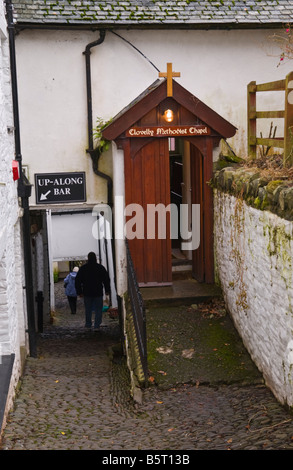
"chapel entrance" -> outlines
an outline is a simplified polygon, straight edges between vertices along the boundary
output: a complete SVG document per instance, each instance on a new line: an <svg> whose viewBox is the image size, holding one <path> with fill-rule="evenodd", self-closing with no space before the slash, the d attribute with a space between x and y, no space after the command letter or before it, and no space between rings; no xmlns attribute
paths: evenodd
<svg viewBox="0 0 293 470"><path fill-rule="evenodd" d="M205 190L205 198L208 198L207 189L204 184L203 161L203 156L197 148L185 138L178 139L170 139L169 147L170 161L170 180L171 204L176 205L176 214L175 223L178 223L177 232L178 236L171 239L171 250L175 271L177 266L189 266L192 262L192 274L198 281L203 282L208 279L208 272L213 272L213 265L204 267L205 252L212 250L212 246L209 242L208 232L204 229L208 219L213 217L212 211L209 207L205 209L208 213L206 218L204 217L204 188ZM205 243L204 235L206 235L207 243ZM211 283L213 280L213 276L211 276ZM196 206L196 210L192 209ZM179 225L183 222L183 226Z"/></svg>
<svg viewBox="0 0 293 470"><path fill-rule="evenodd" d="M186 201L188 208L188 220L183 223L185 231L191 233L192 239L188 246L191 252L193 277L200 282L214 283L213 242L213 194L209 183L213 173L213 151L221 139L233 136L237 129L172 79L172 75L165 80L158 80L115 118L103 131L103 136L108 140L114 140L118 148L124 151L125 204L126 210L126 234L139 286L163 286L172 284L172 248L176 246L181 249L182 235L180 227L176 238L176 228L173 224L174 219L173 206L175 192L179 196L178 184L184 183L173 178L174 168L179 162L173 159L170 150L170 138L179 138L189 156L189 165L181 168L188 172L190 187L185 188L189 196ZM199 240L193 239L196 233ZM175 204L180 204L180 199Z"/></svg>
<svg viewBox="0 0 293 470"><path fill-rule="evenodd" d="M125 175L126 234L135 269L138 282L141 287L166 286L172 284L172 261L174 257L182 256L191 259L193 277L200 282L214 283L213 245L213 200L211 187L207 184L212 176L212 152L204 165L204 158L199 149L185 138L181 138L179 143L180 151L173 153L170 149L170 140L166 138L158 138L147 143L132 154L131 147L124 149Z"/></svg>
<svg viewBox="0 0 293 470"><path fill-rule="evenodd" d="M133 155L129 152L125 152L125 174L127 178L125 186L125 196L127 237L138 281L141 286L169 285L172 281L171 246L170 219L171 215L169 211L170 198L169 158L168 141L167 137L147 143Z"/></svg>

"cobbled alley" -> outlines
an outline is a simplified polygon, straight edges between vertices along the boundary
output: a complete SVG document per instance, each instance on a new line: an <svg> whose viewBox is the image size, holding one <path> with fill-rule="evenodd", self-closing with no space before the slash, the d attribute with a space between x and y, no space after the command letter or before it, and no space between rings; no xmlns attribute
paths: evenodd
<svg viewBox="0 0 293 470"><path fill-rule="evenodd" d="M160 455L167 451L174 451L186 453L197 450L293 450L293 415L279 404L261 380L243 383L224 383L202 384L195 381L164 387L152 384L144 390L142 404L134 403L129 394L129 378L124 358L112 352L119 343L119 326L117 321L104 314L102 332L84 331L83 305L79 302L77 315L70 315L65 299L61 297L57 304L55 323L46 325L38 341L38 357L28 359L15 401L14 409L10 412L1 443L1 450L103 450L108 456L120 451L152 450Z"/></svg>

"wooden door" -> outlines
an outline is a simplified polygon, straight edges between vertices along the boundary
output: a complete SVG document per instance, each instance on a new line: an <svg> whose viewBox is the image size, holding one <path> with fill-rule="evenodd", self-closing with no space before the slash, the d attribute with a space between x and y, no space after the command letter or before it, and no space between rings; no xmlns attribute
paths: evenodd
<svg viewBox="0 0 293 470"><path fill-rule="evenodd" d="M170 214L163 210L160 217L156 219L156 226L154 232L154 208L161 203L161 209L170 206L170 184L168 139L155 139L137 150L130 140L124 148L125 168L125 201L128 214L126 221L128 242L139 285L144 286L166 285L171 284L172 278L171 251L170 224ZM143 211L140 215L136 212L131 212L132 204L139 204ZM162 228L166 227L166 233L158 227Z"/></svg>
<svg viewBox="0 0 293 470"><path fill-rule="evenodd" d="M213 172L213 161L212 156L213 144L211 139L206 141L205 150L205 155L202 154L195 145L190 145L191 166L192 204L200 204L200 222L201 226L200 235L200 243L199 248L193 251L192 262L193 277L200 282L214 283L214 258L213 235L213 194L212 189L208 183L211 180Z"/></svg>
<svg viewBox="0 0 293 470"><path fill-rule="evenodd" d="M192 256L192 270L193 276L196 280L200 282L204 282L205 278L204 259L203 228L203 157L199 150L192 144L190 147L190 155L191 177L191 187L192 191L191 196L191 200L192 204L200 204L200 243L198 248L193 251Z"/></svg>

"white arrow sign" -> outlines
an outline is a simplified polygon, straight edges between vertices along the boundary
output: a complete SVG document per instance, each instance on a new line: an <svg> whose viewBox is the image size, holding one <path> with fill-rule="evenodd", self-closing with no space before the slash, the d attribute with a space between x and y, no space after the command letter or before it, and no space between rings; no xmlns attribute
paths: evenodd
<svg viewBox="0 0 293 470"><path fill-rule="evenodd" d="M86 184L85 172L69 172L66 173L35 174L36 202L38 204L57 204L63 202L65 203L80 202L86 201Z"/></svg>
<svg viewBox="0 0 293 470"><path fill-rule="evenodd" d="M43 194L41 194L40 199L41 200L46 200L47 198L47 197L51 191L50 189L47 193Z"/></svg>

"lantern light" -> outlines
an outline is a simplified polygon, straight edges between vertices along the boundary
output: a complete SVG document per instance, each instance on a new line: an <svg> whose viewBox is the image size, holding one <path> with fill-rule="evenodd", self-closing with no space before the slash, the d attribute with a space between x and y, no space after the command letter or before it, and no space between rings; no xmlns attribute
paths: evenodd
<svg viewBox="0 0 293 470"><path fill-rule="evenodd" d="M166 109L164 113L164 119L168 122L172 122L174 117L173 111L170 109Z"/></svg>

